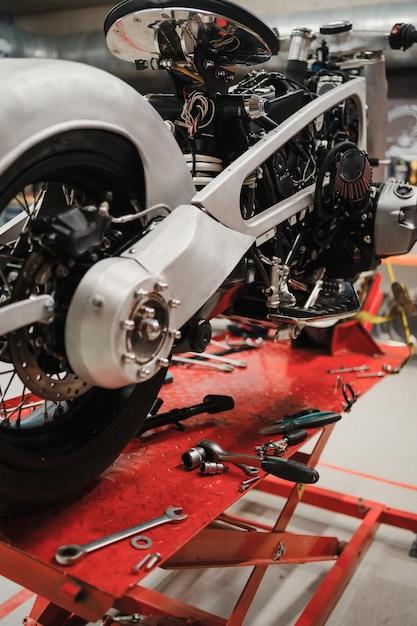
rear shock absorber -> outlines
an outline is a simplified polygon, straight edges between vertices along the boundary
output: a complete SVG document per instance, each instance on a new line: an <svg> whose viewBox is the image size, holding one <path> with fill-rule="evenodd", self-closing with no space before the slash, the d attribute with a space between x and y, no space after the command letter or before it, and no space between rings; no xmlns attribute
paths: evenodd
<svg viewBox="0 0 417 626"><path fill-rule="evenodd" d="M223 162L221 158L200 153L185 153L184 156L193 177L193 180L197 190L201 189L207 185L223 168Z"/></svg>

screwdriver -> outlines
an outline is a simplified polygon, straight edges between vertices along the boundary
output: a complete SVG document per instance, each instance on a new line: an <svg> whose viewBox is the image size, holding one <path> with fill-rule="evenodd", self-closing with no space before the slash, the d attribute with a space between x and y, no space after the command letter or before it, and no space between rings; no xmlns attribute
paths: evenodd
<svg viewBox="0 0 417 626"><path fill-rule="evenodd" d="M284 433L288 434L301 428L304 429L311 429L325 426L341 420L342 415L331 412L327 412L319 411L298 417L286 416L286 418L270 426L262 428L259 432L260 434L265 435Z"/></svg>

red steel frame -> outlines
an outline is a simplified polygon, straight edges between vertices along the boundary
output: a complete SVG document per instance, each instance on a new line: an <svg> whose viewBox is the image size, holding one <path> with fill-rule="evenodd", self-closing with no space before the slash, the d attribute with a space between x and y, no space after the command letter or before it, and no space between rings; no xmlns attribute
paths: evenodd
<svg viewBox="0 0 417 626"><path fill-rule="evenodd" d="M207 393L225 393L234 396L236 409L219 415L195 417L184 423L184 432L168 427L151 432L131 444L91 491L76 501L53 506L41 512L0 521L0 573L38 594L25 626L79 626L102 618L112 606L123 614L165 615L191 625L212 626L238 626L242 623L268 567L291 563L332 560L334 564L296 623L300 626L317 626L325 622L370 544L380 524L389 524L417 533L417 515L312 486L296 485L264 474L254 488L286 499L273 527L229 515L226 510L242 496L237 487L245 476L234 466L225 474L209 477L185 471L180 462L181 454L203 438L217 440L226 450L251 452L260 441L259 428L286 413L310 406L340 412L342 397L333 377L325 372L329 369L367 363L375 372L388 362L395 370L404 360L407 351L376 345L368 335L362 352L352 351L343 340L346 331L340 328L335 356L316 349L295 349L288 343L274 345L268 341L260 349L238 355L249 363L246 370L212 374L197 366L174 367L174 384L163 389L164 410L197 402ZM132 574L132 565L142 557L142 553L133 551L128 541L91 553L80 563L68 568L58 566L54 559L55 548L64 543L82 543L160 514L162 509L173 505L181 506L189 515L185 522L166 528L160 527L148 532L161 556L160 566L170 569L253 566L253 570L229 618L224 619L163 595L140 584L147 573ZM360 519L360 525L345 546L337 538L289 533L287 527L300 501L307 504ZM324 428L309 455L299 450L302 444L291 449L291 456L315 467L335 425ZM367 391L377 379L347 379L358 394ZM349 336L361 337L366 331L357 322L349 322Z"/></svg>

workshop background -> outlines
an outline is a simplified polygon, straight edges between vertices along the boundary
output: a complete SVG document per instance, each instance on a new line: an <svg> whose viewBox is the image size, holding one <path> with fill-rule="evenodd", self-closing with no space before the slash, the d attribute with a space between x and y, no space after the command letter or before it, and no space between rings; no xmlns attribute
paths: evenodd
<svg viewBox="0 0 417 626"><path fill-rule="evenodd" d="M417 512L417 387L416 382L417 360L414 356L399 375L388 375L360 400L336 427L319 463L320 486L375 501L407 511ZM118 75L143 93L164 87L163 78L155 73L137 72L128 64L117 60L106 49L102 27L106 15L113 5L98 0L0 0L0 56L64 58L91 64ZM417 610L417 542L410 532L382 525L376 538L328 621L329 626L355 626L360 623L376 626L415 626ZM417 24L417 3L377 0L345 0L343 9L337 0L299 0L295 4L279 0L244 0L241 5L257 13L271 26L276 26L281 34L289 34L294 26L307 26L314 29L332 19L351 19L354 27L363 30L388 30L397 20ZM417 184L417 52L416 47L404 53L387 53L387 69L389 104L388 154L392 164L390 175ZM246 626L291 626L330 566L322 563L270 568L245 622ZM218 614L228 615L230 598L240 589L247 572L241 570L192 570L180 573L156 571L149 575L145 584ZM293 519L293 531L329 534L348 539L357 522L344 516L301 505ZM32 593L5 579L0 577L0 626L17 626L28 613L35 597ZM250 492L233 509L266 522L272 522L277 515L275 498L258 492ZM393 268L397 279L406 283L414 300L417 301L416 257L413 252ZM393 342L401 340L401 333L395 326L374 330L377 336ZM385 267L381 268L387 295L385 307L389 307L390 293ZM417 335L417 324L411 319L411 331Z"/></svg>

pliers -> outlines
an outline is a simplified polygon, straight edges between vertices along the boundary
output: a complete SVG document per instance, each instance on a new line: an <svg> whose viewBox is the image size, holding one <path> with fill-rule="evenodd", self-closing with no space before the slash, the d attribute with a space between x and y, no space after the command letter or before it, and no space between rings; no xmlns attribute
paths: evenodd
<svg viewBox="0 0 417 626"><path fill-rule="evenodd" d="M340 420L342 416L333 412L327 411L322 411L318 409L307 409L291 415L285 415L283 419L274 423L273 425L262 428L258 433L264 435L279 434L287 434L295 431L299 429L311 429L325 426L331 424Z"/></svg>

